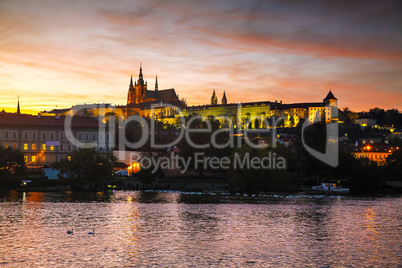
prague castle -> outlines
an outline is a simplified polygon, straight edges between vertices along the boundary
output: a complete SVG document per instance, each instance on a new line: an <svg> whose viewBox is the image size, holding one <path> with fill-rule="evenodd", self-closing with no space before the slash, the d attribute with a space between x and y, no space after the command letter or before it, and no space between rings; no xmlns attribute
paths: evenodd
<svg viewBox="0 0 402 268"><path fill-rule="evenodd" d="M138 79L133 83L132 75L129 84L126 105L116 106L108 104L102 104L102 107L106 107L107 112L125 118L135 114L144 117L162 121L170 124L174 124L178 121L179 115L178 110L180 110L184 116L195 115L199 115L205 117L212 117L220 121L224 128L230 121L236 128L265 128L264 121L274 116L277 118L283 115L285 119L278 125L282 127L295 127L301 119L306 119L312 122L320 121L323 117L327 123L338 121L338 115L337 100L330 90L322 102L296 103L286 104L281 101L262 101L242 103L229 103L227 98L226 91L223 92L222 98L219 104L215 88L209 104L196 106L187 106L184 100L180 100L174 88L159 90L157 76L154 90L149 90L147 82L143 79L142 66L140 66L139 75ZM93 104L91 105L79 105L75 106L71 109L67 109L48 112L43 114L57 114L62 115L68 113L72 110L79 110L97 117L99 113L100 104Z"/></svg>

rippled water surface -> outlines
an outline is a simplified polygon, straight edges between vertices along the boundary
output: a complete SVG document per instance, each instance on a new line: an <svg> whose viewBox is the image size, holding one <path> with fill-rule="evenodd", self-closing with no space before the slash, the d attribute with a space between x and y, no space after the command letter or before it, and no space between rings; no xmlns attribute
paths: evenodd
<svg viewBox="0 0 402 268"><path fill-rule="evenodd" d="M22 193L13 192L0 194L0 266L19 267L58 267L97 266L110 267L154 265L184 267L192 266L279 267L401 267L402 198L363 198L328 196L291 196L273 195L263 196L190 194L162 192L158 193L143 193L134 191L105 194L42 193L38 192ZM95 235L88 234L95 227ZM65 233L73 228L73 234Z"/></svg>

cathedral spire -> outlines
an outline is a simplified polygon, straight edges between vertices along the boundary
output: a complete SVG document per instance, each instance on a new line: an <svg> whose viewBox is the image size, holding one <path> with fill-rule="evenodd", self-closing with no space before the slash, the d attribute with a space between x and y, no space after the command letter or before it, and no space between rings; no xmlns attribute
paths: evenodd
<svg viewBox="0 0 402 268"><path fill-rule="evenodd" d="M155 91L158 91L158 83L157 74L156 76L155 89Z"/></svg>
<svg viewBox="0 0 402 268"><path fill-rule="evenodd" d="M18 97L17 109L17 113L19 116L20 112L20 109L19 96Z"/></svg>
<svg viewBox="0 0 402 268"><path fill-rule="evenodd" d="M227 99L225 94L225 90L223 96L222 100L222 104L225 104L223 105L227 104Z"/></svg>
<svg viewBox="0 0 402 268"><path fill-rule="evenodd" d="M131 74L130 84L130 88L132 88L133 87L133 83L132 76Z"/></svg>
<svg viewBox="0 0 402 268"><path fill-rule="evenodd" d="M217 99L216 92L215 94L215 90L214 88L213 94L211 98L211 105L217 105L218 100Z"/></svg>
<svg viewBox="0 0 402 268"><path fill-rule="evenodd" d="M140 63L140 71L139 78L142 79L143 78L142 69L142 63Z"/></svg>

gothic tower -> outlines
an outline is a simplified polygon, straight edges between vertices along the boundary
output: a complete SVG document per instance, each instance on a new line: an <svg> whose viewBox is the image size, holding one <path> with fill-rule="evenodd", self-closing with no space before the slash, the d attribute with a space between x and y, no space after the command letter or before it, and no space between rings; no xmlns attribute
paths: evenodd
<svg viewBox="0 0 402 268"><path fill-rule="evenodd" d="M132 78L132 74L131 77L129 88L128 94L127 103L128 104L134 103L134 94L135 94L133 82Z"/></svg>
<svg viewBox="0 0 402 268"><path fill-rule="evenodd" d="M217 105L218 101L215 91L215 88L212 96L211 99L211 105Z"/></svg>
<svg viewBox="0 0 402 268"><path fill-rule="evenodd" d="M225 105L227 104L227 99L225 94L225 90L223 96L222 100L222 104Z"/></svg>
<svg viewBox="0 0 402 268"><path fill-rule="evenodd" d="M18 116L20 113L20 108L19 97L18 95L18 98L17 111Z"/></svg>
<svg viewBox="0 0 402 268"><path fill-rule="evenodd" d="M142 71L142 65L140 65L140 71L138 80L133 84L132 77L131 77L128 95L127 104L138 104L142 102L145 98L145 93L147 89L147 84L148 83L144 82Z"/></svg>

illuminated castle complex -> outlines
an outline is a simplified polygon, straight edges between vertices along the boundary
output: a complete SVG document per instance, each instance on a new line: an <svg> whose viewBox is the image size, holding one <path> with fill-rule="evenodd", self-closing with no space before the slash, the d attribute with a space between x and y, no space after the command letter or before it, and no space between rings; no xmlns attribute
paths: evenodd
<svg viewBox="0 0 402 268"><path fill-rule="evenodd" d="M296 103L286 104L281 101L263 101L243 103L229 103L225 90L219 105L217 94L214 88L210 104L195 106L187 106L184 100L180 100L174 88L169 89L159 90L157 76L154 90L148 90L147 82L144 80L141 65L138 79L133 84L133 78L131 77L129 85L126 105L116 106L109 104L76 105L72 108L80 111L84 114L91 114L95 117L99 115L99 111L100 105L105 108L105 113L113 113L117 116L125 118L135 114L146 118L150 118L172 124L177 124L179 115L177 111L179 108L184 116L195 115L199 115L205 117L213 117L221 122L222 126L227 126L228 122L239 128L265 128L264 120L269 119L274 116L277 118L281 116L285 118L280 125L282 127L293 127L297 125L301 119L306 119L312 122L320 121L324 118L327 123L338 121L338 115L337 100L330 90L322 102L300 103ZM65 109L43 113L49 115L55 113L61 115L66 114L72 109Z"/></svg>

